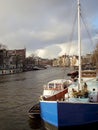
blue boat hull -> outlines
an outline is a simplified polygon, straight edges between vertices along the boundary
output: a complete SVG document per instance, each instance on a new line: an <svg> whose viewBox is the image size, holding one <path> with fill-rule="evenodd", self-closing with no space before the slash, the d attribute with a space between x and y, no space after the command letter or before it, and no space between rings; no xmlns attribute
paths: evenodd
<svg viewBox="0 0 98 130"><path fill-rule="evenodd" d="M40 101L41 115L41 117L45 122L50 124L58 128L61 127L73 126L77 126L89 124L93 123L98 122L98 104L96 103L75 103L61 102L51 101L53 102L49 101Z"/></svg>

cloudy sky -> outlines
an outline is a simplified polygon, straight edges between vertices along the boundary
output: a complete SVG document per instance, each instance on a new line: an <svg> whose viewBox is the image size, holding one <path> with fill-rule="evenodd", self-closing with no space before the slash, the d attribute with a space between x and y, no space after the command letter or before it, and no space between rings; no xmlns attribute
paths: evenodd
<svg viewBox="0 0 98 130"><path fill-rule="evenodd" d="M77 45L77 0L0 0L0 43L1 43L7 46L9 50L12 49L21 49L26 48L26 55L29 56L33 53L43 58L56 58L61 55L65 54L74 55L72 54L77 54L78 50ZM81 37L83 45L83 49L82 53L91 53L92 50L97 42L98 36L98 0L80 0L81 4L81 13L82 17L81 24L82 29L81 30Z"/></svg>

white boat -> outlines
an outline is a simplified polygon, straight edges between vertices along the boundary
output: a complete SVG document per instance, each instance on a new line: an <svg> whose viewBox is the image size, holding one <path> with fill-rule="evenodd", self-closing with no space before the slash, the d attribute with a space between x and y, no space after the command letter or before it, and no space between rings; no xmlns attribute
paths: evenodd
<svg viewBox="0 0 98 130"><path fill-rule="evenodd" d="M96 72L95 70L91 71L92 70L85 70L81 71L81 46L80 23L80 13L81 15L80 8L80 1L78 0L77 4L78 6L78 33L79 57L79 73L77 82L73 82L68 88L67 94L66 92L65 94L65 98L62 99L64 100L59 100L55 98L55 100L47 100L46 98L41 100L40 99L41 116L42 120L47 124L51 125L57 128L62 128L69 127L90 125L94 123L98 123L98 81L97 77ZM56 98L56 95L55 96Z"/></svg>

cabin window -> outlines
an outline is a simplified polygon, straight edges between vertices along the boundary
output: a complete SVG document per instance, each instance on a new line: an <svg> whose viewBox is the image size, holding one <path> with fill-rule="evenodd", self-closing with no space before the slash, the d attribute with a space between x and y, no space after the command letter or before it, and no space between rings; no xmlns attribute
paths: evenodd
<svg viewBox="0 0 98 130"><path fill-rule="evenodd" d="M55 84L55 88L57 88L61 89L62 84L58 83L59 84Z"/></svg>
<svg viewBox="0 0 98 130"><path fill-rule="evenodd" d="M52 83L50 83L49 86L50 90L52 88L54 88L54 84Z"/></svg>

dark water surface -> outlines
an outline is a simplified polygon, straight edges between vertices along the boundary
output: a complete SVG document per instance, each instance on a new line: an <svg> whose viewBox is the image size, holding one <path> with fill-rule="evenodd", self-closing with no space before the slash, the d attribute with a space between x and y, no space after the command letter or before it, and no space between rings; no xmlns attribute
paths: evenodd
<svg viewBox="0 0 98 130"><path fill-rule="evenodd" d="M32 71L16 74L12 75L0 76L0 130L45 130L45 129L41 122L41 119L34 120L30 120L28 116L28 111L33 105L39 101L39 96L42 94L43 90L43 85L47 82L53 79L62 78L66 77L66 75L68 71L67 67L65 72L65 68L48 68L48 69L36 71Z"/></svg>

